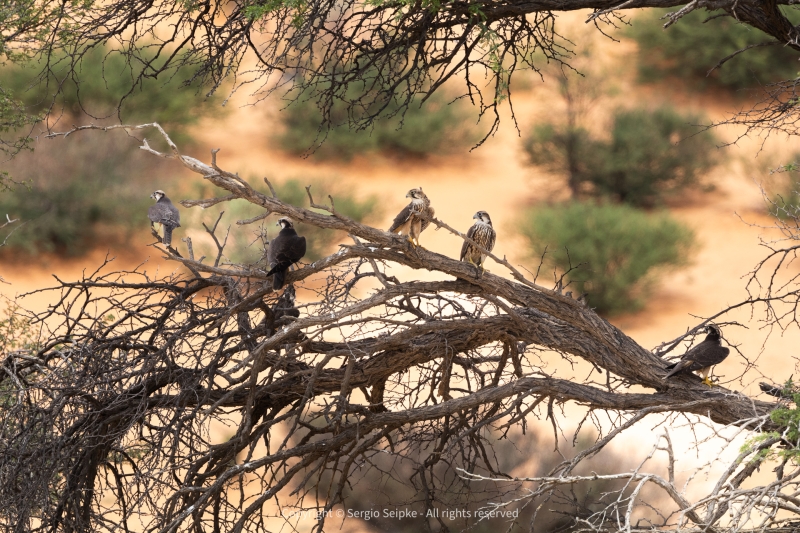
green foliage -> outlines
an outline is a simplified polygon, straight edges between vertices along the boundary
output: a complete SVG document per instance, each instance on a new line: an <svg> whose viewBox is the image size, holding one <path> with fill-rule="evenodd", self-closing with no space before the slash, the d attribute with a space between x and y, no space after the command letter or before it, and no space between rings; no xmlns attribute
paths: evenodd
<svg viewBox="0 0 800 533"><path fill-rule="evenodd" d="M5 356L9 351L29 350L33 350L37 348L38 344L36 340L36 331L32 324L30 319L22 314L21 309L16 302L4 300L5 307L3 311L4 316L0 321L0 355Z"/></svg>
<svg viewBox="0 0 800 533"><path fill-rule="evenodd" d="M282 201L299 206L309 206L309 201L305 187L310 184L315 203L329 205L328 194L334 198L336 211L357 221L367 223L378 219L381 214L378 198L374 196L360 198L353 194L353 187L340 183L336 178L318 179L293 178L274 185L277 195ZM276 226L278 216L271 216L251 232L239 230L232 233L225 253L228 259L236 263L247 264L255 263L264 255L268 240L274 237L279 230ZM301 223L295 223L295 228L299 234L305 236L307 241L307 251L304 261L314 261L336 250L336 245L346 236L339 232ZM257 206L243 201L237 201L202 211L203 220L210 227L219 215L219 211L225 211L224 223L228 224L257 216L262 212ZM210 255L212 250L204 249L203 253ZM325 211L314 209L323 214L330 214ZM199 190L201 196L206 192Z"/></svg>
<svg viewBox="0 0 800 533"><path fill-rule="evenodd" d="M246 6L244 11L246 16L249 20L254 21L264 18L273 13L280 10L284 10L292 13L292 20L291 25L295 28L300 28L305 20L308 7L308 2L305 0L268 0L265 2L261 2L252 5Z"/></svg>
<svg viewBox="0 0 800 533"><path fill-rule="evenodd" d="M281 112L284 128L277 138L282 148L292 153L303 154L312 151L315 157L349 159L355 155L370 152L382 152L421 157L426 155L450 152L466 148L477 139L473 129L468 123L469 117L464 105L460 101L449 103L446 95L437 92L423 104L411 104L403 117L398 113L399 105L396 101L383 114L391 117L377 120L370 130L352 129L350 111L345 102L336 101L331 112L330 123L334 125L329 131L319 130L324 118L313 100L301 98L294 102Z"/></svg>
<svg viewBox="0 0 800 533"><path fill-rule="evenodd" d="M147 196L156 188L168 189L169 177L157 176L156 161L139 150L136 141L123 135L108 134L104 136L73 136L66 140L49 141L38 147L35 153L22 153L7 166L13 175L26 178L26 185L0 195L0 216L8 215L21 220L20 225L8 240L4 254L23 252L30 254L53 251L73 256L82 254L92 249L99 239L113 235L119 239L125 231L128 237L135 231L145 231L149 223L146 214L151 201Z"/></svg>
<svg viewBox="0 0 800 533"><path fill-rule="evenodd" d="M130 233L136 228L144 230L147 220L144 214L148 206L155 168L129 139L72 136L68 142L54 142L38 146L35 155L22 153L0 173L0 188L8 189L13 180L27 184L0 196L0 216L7 214L20 219L22 225L8 241L9 248L30 253L56 251L70 255L79 255L89 250L103 234L119 234L122 227ZM85 120L84 114L102 118L116 117L118 106L123 102L118 114L123 122L158 122L168 128L173 139L183 143L190 141L186 128L215 110L216 99L177 90L182 81L192 76L186 68L171 73L170 78L148 79L132 88L132 80L144 67L129 64L125 56L114 50L97 48L89 51L73 65L70 58L63 56L53 57L48 77L40 79L41 64L35 63L4 65L1 70L4 90L0 90L0 130L12 136L24 125L41 117L53 103L73 121ZM17 139L15 148L29 146ZM166 188L165 180L160 176L159 187ZM6 108L11 118L4 118Z"/></svg>
<svg viewBox="0 0 800 533"><path fill-rule="evenodd" d="M13 154L22 149L29 147L31 140L26 136L15 135L16 132L41 120L42 115L27 113L23 103L14 98L10 91L0 85L0 153ZM8 179L8 173L0 170L0 189L6 186Z"/></svg>
<svg viewBox="0 0 800 533"><path fill-rule="evenodd" d="M133 63L121 52L104 48L94 48L76 60L63 55L53 58L49 73L45 78L40 76L42 64L37 62L7 66L1 70L4 86L29 112L39 116L55 103L55 110L66 113L72 118L88 115L101 118L120 118L123 123L158 122L169 129L174 140L187 142L186 128L207 115L221 111L217 97L205 97L196 90L178 90L193 74L186 66L176 71L162 73L157 80L149 78L134 86L132 81L144 68L140 63ZM154 62L147 71L158 70L158 62Z"/></svg>
<svg viewBox="0 0 800 533"><path fill-rule="evenodd" d="M800 219L800 175L797 174L800 169L796 161L782 166L775 172L785 174L785 179L777 192L772 198L769 203L768 210L770 214L782 220L795 219ZM800 159L800 154L796 154L794 158L796 160Z"/></svg>
<svg viewBox="0 0 800 533"><path fill-rule="evenodd" d="M765 432L747 440L739 452L743 453L756 448L761 443L778 437L790 445L782 446L778 449L767 448L760 450L759 454L753 460L770 458L768 459L792 460L796 461L800 460L800 390L790 377L784 385L781 392L783 397L790 399L795 406L791 408L788 403L783 402L770 413L770 421L780 427L777 431Z"/></svg>
<svg viewBox="0 0 800 533"><path fill-rule="evenodd" d="M708 75L709 71L721 60L733 53L748 46L769 41L773 38L751 27L738 23L730 17L719 17L704 23L709 16L707 12L693 11L665 30L661 17L669 10L656 9L648 10L635 18L627 33L639 44L638 67L642 81L656 81L668 76L689 80L694 86L702 89L708 86L720 87L733 91L756 87L766 83L795 78L797 70L796 52L781 45L753 48L733 58ZM786 10L787 15L796 25L800 18L795 10Z"/></svg>
<svg viewBox="0 0 800 533"><path fill-rule="evenodd" d="M545 255L545 265L566 274L568 281L577 285L577 292L588 292L588 304L602 314L610 314L634 311L641 308L648 293L656 272L662 268L685 265L694 242L693 232L665 214L649 215L625 205L574 203L545 207L534 207L527 210L520 224L520 230L530 243L532 256L538 258Z"/></svg>
<svg viewBox="0 0 800 533"><path fill-rule="evenodd" d="M545 123L538 126L524 141L524 147L532 163L566 175L574 192L599 197L608 197L634 206L649 207L661 204L667 196L699 183L700 175L715 165L715 138L709 131L699 131L694 125L703 121L700 117L680 114L667 106L652 111L644 109L622 110L615 111L609 140L593 138L585 129Z"/></svg>
<svg viewBox="0 0 800 533"><path fill-rule="evenodd" d="M590 183L590 179L603 164L602 159L605 153L605 148L600 141L594 140L586 129L579 127L571 127L567 125L557 125L550 123L541 123L536 125L530 135L523 140L524 148L528 155L530 164L542 167L548 171L557 174L563 174L567 176L571 192L575 196L581 193L584 183Z"/></svg>

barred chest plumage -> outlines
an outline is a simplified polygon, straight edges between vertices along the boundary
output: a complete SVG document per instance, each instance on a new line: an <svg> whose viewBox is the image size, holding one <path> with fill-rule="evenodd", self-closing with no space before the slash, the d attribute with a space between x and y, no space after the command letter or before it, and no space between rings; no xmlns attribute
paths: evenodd
<svg viewBox="0 0 800 533"><path fill-rule="evenodd" d="M470 229L467 236L484 249L488 251L492 250L495 242L496 234L490 222L486 222L479 216L477 221ZM461 260L469 262L478 266L482 266L485 255L479 248L465 240L462 250Z"/></svg>
<svg viewBox="0 0 800 533"><path fill-rule="evenodd" d="M486 248L489 243L494 232L493 228L488 224L480 222L476 226L476 230L473 239L484 247Z"/></svg>
<svg viewBox="0 0 800 533"><path fill-rule="evenodd" d="M430 204L430 200L426 197L424 198L413 198L411 202L411 208L413 212L422 213Z"/></svg>

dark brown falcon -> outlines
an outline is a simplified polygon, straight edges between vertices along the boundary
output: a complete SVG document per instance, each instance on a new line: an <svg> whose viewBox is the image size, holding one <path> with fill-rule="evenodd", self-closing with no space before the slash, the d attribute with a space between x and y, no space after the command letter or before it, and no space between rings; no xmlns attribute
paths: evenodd
<svg viewBox="0 0 800 533"><path fill-rule="evenodd" d="M681 372L700 372L703 376L703 382L709 386L713 386L708 377L710 371L713 366L722 362L729 354L729 348L721 346L721 332L718 326L714 325L708 325L705 329L707 336L701 343L686 352L679 361L667 367L670 372L663 378L666 379Z"/></svg>
<svg viewBox="0 0 800 533"><path fill-rule="evenodd" d="M419 246L419 235L430 225L430 220L424 220L418 215L423 214L429 218L433 218L435 213L434 209L430 206L430 201L420 187L416 189L412 189L407 193L406 197L411 198L411 202L398 214L389 230L389 232L408 236L410 242L415 246Z"/></svg>
<svg viewBox="0 0 800 533"><path fill-rule="evenodd" d="M470 228L467 233L467 237L474 241L486 250L491 252L495 244L496 238L496 233L493 228L491 220L487 212L483 211L478 211L472 218L477 220ZM465 240L462 246L460 257L460 261L466 261L484 270L484 261L486 254L482 252L474 245Z"/></svg>
<svg viewBox="0 0 800 533"><path fill-rule="evenodd" d="M163 228L163 244L169 247L171 244L172 233L175 228L180 227L180 217L178 209L172 203L162 190L157 190L150 195L151 198L156 200L156 204L150 207L148 211L148 216L151 222L151 226L158 232Z"/></svg>
<svg viewBox="0 0 800 533"><path fill-rule="evenodd" d="M277 223L282 228L279 233L269 244L267 255L267 260L271 269L266 275L273 275L273 289L278 291L283 285L285 280L286 272L291 265L299 261L306 253L306 238L298 235L293 226L293 222L288 218L280 218Z"/></svg>

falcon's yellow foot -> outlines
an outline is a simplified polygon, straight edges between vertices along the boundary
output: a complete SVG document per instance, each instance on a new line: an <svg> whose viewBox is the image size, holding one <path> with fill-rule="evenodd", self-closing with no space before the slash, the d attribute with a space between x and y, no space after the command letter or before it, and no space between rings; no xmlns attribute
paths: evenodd
<svg viewBox="0 0 800 533"><path fill-rule="evenodd" d="M475 278L480 279L482 275L483 277L483 265L476 264L470 257L469 264L470 264L475 267Z"/></svg>
<svg viewBox="0 0 800 533"><path fill-rule="evenodd" d="M712 387L714 386L710 378L710 377L707 376L702 382L710 387Z"/></svg>

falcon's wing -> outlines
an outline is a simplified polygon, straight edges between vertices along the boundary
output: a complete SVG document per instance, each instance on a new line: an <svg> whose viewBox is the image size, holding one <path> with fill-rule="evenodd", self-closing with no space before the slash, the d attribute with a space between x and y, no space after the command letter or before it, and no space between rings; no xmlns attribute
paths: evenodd
<svg viewBox="0 0 800 533"><path fill-rule="evenodd" d="M277 261L277 250L281 237L282 236L278 235L269 242L267 253L267 265L271 268Z"/></svg>
<svg viewBox="0 0 800 533"><path fill-rule="evenodd" d="M435 212L434 208L429 206L425 212L426 215L432 219L435 215ZM421 227L420 232L424 231L430 224L432 222L429 220L423 220L422 223Z"/></svg>
<svg viewBox="0 0 800 533"><path fill-rule="evenodd" d="M489 239L485 246L486 250L490 252L493 250L496 240L496 231L490 225L489 232Z"/></svg>
<svg viewBox="0 0 800 533"><path fill-rule="evenodd" d="M180 218L178 210L174 206L163 203L156 203L148 208L148 216L151 221L155 223L159 223L164 225L168 225L172 227L179 227L180 223L179 222Z"/></svg>
<svg viewBox="0 0 800 533"><path fill-rule="evenodd" d="M162 218L158 204L153 204L155 205L150 206L148 210L148 218L154 223L161 223Z"/></svg>
<svg viewBox="0 0 800 533"><path fill-rule="evenodd" d="M286 253L289 260L293 263L298 261L303 258L307 250L307 244L305 236L296 236L290 241L290 246Z"/></svg>
<svg viewBox="0 0 800 533"><path fill-rule="evenodd" d="M687 369L693 362L689 360L681 360L668 366L666 370L672 370L663 378L666 379L683 371Z"/></svg>
<svg viewBox="0 0 800 533"><path fill-rule="evenodd" d="M274 239L268 250L268 259L271 269L268 275L277 270L287 269L292 264L298 261L305 255L307 246L306 239L304 236L279 236Z"/></svg>
<svg viewBox="0 0 800 533"><path fill-rule="evenodd" d="M177 208L170 202L168 205L170 223L176 227L180 227L180 214Z"/></svg>
<svg viewBox="0 0 800 533"><path fill-rule="evenodd" d="M395 218L391 226L388 231L390 232L394 232L407 221L411 217L412 211L410 202Z"/></svg>
<svg viewBox="0 0 800 533"><path fill-rule="evenodd" d="M729 348L710 343L705 345L701 344L696 349L691 351L690 356L685 359L691 362L690 370L694 371L699 370L713 366L723 361L729 354Z"/></svg>
<svg viewBox="0 0 800 533"><path fill-rule="evenodd" d="M465 258L468 249L470 245L469 241L464 240L462 246L460 255L460 259L462 262ZM473 239L478 224L474 224L474 225L470 227L466 235L468 238Z"/></svg>

